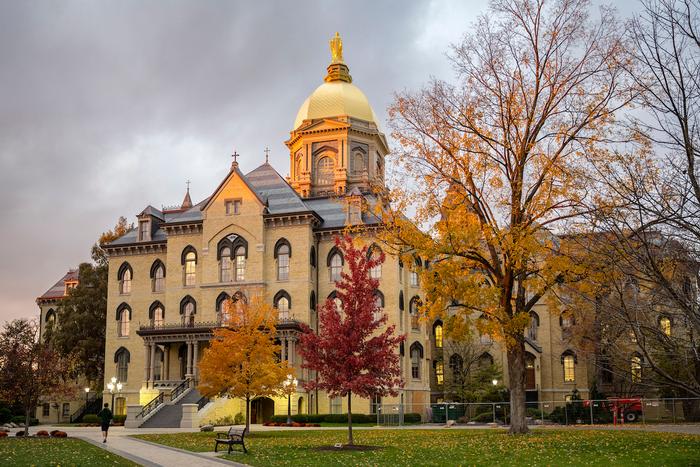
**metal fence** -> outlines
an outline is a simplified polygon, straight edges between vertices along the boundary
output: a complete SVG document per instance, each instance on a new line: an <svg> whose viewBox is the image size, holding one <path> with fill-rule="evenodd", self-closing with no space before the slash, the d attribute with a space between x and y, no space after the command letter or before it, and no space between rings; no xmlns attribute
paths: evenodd
<svg viewBox="0 0 700 467"><path fill-rule="evenodd" d="M538 425L580 425L644 423L676 423L700 422L700 398L610 398L612 399L526 402L527 424ZM501 402L460 403L446 402L430 404L382 404L377 406L374 415L379 426L398 426L416 424L444 424L451 423L467 425L509 425L511 412L510 402Z"/></svg>

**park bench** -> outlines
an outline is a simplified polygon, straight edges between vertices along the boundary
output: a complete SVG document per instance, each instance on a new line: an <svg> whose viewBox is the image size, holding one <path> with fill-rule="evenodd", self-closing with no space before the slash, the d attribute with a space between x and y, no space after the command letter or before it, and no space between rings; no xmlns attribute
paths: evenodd
<svg viewBox="0 0 700 467"><path fill-rule="evenodd" d="M244 439L247 432L247 428L240 428L232 427L226 432L217 432L215 442L215 452L218 452L218 444L224 444L228 445L228 453L230 454L232 450L233 445L241 445L244 453L248 453L244 443Z"/></svg>

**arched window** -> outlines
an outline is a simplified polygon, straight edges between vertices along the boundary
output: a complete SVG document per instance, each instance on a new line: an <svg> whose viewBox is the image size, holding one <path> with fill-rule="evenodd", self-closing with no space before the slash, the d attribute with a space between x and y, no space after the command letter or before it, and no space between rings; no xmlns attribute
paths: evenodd
<svg viewBox="0 0 700 467"><path fill-rule="evenodd" d="M45 316L45 329L51 329L54 327L56 320L56 315L55 310L51 309L49 310L48 310Z"/></svg>
<svg viewBox="0 0 700 467"><path fill-rule="evenodd" d="M152 285L152 292L163 292L165 288L165 267L161 260L155 260L151 268L151 272L150 274Z"/></svg>
<svg viewBox="0 0 700 467"><path fill-rule="evenodd" d="M317 263L316 254L316 250L314 246L311 246L310 251L309 259L311 267L314 268L315 268Z"/></svg>
<svg viewBox="0 0 700 467"><path fill-rule="evenodd" d="M364 154L360 151L354 151L352 158L352 171L354 176L359 176L363 174L365 167L364 158Z"/></svg>
<svg viewBox="0 0 700 467"><path fill-rule="evenodd" d="M220 276L220 282L232 282L233 279L232 268L231 248L227 246L222 248L220 253L221 255L219 262Z"/></svg>
<svg viewBox="0 0 700 467"><path fill-rule="evenodd" d="M574 352L567 350L561 355L561 360L563 367L564 378L564 382L575 382L575 372L576 356Z"/></svg>
<svg viewBox="0 0 700 467"><path fill-rule="evenodd" d="M191 286L195 284L196 280L196 272L197 254L195 249L191 246L187 246L183 251L181 257L181 262L183 266L183 284L186 286Z"/></svg>
<svg viewBox="0 0 700 467"><path fill-rule="evenodd" d="M404 267L403 263L401 259L399 259L398 263L399 271L398 273L399 283L403 283Z"/></svg>
<svg viewBox="0 0 700 467"><path fill-rule="evenodd" d="M458 354L454 354L450 356L449 363L453 381L458 382L462 380L463 374L462 376L463 368L463 358Z"/></svg>
<svg viewBox="0 0 700 467"><path fill-rule="evenodd" d="M342 254L334 247L329 254L328 260L328 264L330 275L330 281L335 282L340 281L344 262Z"/></svg>
<svg viewBox="0 0 700 467"><path fill-rule="evenodd" d="M317 315L316 296L314 291L311 291L309 300L310 316L310 326L312 329L316 329L317 323Z"/></svg>
<svg viewBox="0 0 700 467"><path fill-rule="evenodd" d="M123 303L117 309L118 333L118 337L129 337L129 325L131 317L131 309L127 304Z"/></svg>
<svg viewBox="0 0 700 467"><path fill-rule="evenodd" d="M537 340L537 333L540 322L538 314L534 312L530 312L530 321L529 326L527 332L529 338L535 341Z"/></svg>
<svg viewBox="0 0 700 467"><path fill-rule="evenodd" d="M415 341L410 347L411 369L411 375L413 379L421 379L421 360L423 357L423 349L422 345Z"/></svg>
<svg viewBox="0 0 700 467"><path fill-rule="evenodd" d="M235 250L235 281L240 282L245 281L246 259L246 250L244 246L238 246Z"/></svg>
<svg viewBox="0 0 700 467"><path fill-rule="evenodd" d="M419 257L415 257L414 266L411 268L410 273L410 285L416 288L419 284L419 278L418 269L422 266L422 262L420 258Z"/></svg>
<svg viewBox="0 0 700 467"><path fill-rule="evenodd" d="M194 326L194 322L196 311L196 301L192 297L188 295L181 300L180 305L180 313L182 321L182 325L185 326L190 327Z"/></svg>
<svg viewBox="0 0 700 467"><path fill-rule="evenodd" d="M336 291L334 291L329 294L328 299L332 300L336 308L336 310L341 316L342 318L343 310L343 305L341 300L338 296Z"/></svg>
<svg viewBox="0 0 700 467"><path fill-rule="evenodd" d="M149 308L149 318L153 327L162 327L164 320L164 308L161 302L155 301Z"/></svg>
<svg viewBox="0 0 700 467"><path fill-rule="evenodd" d="M379 259L382 254L382 250L376 244L372 244L368 250L368 258L373 259ZM374 279L380 279L382 275L382 264L380 263L370 269L370 277Z"/></svg>
<svg viewBox="0 0 700 467"><path fill-rule="evenodd" d="M289 295L286 291L282 290L275 295L274 300L274 305L278 312L278 319L281 321L285 321L290 319L291 299Z"/></svg>
<svg viewBox="0 0 700 467"><path fill-rule="evenodd" d="M130 354L128 350L124 347L120 347L115 353L114 358L114 362L116 365L116 376L119 382L124 383L128 381L128 367L130 360Z"/></svg>
<svg viewBox="0 0 700 467"><path fill-rule="evenodd" d="M443 346L443 326L441 321L436 321L433 326L433 333L435 345L436 348L442 348Z"/></svg>
<svg viewBox="0 0 700 467"><path fill-rule="evenodd" d="M481 345L489 345L493 343L493 339L487 329L489 322L489 318L485 315L483 315L478 318L478 320L481 320L477 326L477 329L481 328L480 341Z"/></svg>
<svg viewBox="0 0 700 467"><path fill-rule="evenodd" d="M568 330L569 329L575 324L575 320L573 315L569 310L562 312L559 319L561 328L564 330Z"/></svg>
<svg viewBox="0 0 700 467"><path fill-rule="evenodd" d="M277 280L282 281L287 281L289 278L290 267L291 245L286 239L282 238L275 243L274 256L277 262Z"/></svg>
<svg viewBox="0 0 700 467"><path fill-rule="evenodd" d="M119 288L120 294L131 294L132 279L133 273L131 266L125 262L120 267L118 271Z"/></svg>
<svg viewBox="0 0 700 467"><path fill-rule="evenodd" d="M295 167L295 176L297 180L301 177L302 167L302 159L301 155L296 156Z"/></svg>
<svg viewBox="0 0 700 467"><path fill-rule="evenodd" d="M630 368L631 380L633 383L637 383L641 382L642 378L642 357L638 354L634 354L630 360Z"/></svg>
<svg viewBox="0 0 700 467"><path fill-rule="evenodd" d="M435 379L438 386L442 386L444 382L444 368L443 361L441 360L435 360L434 363Z"/></svg>
<svg viewBox="0 0 700 467"><path fill-rule="evenodd" d="M327 156L323 156L317 161L316 168L316 185L329 185L333 184L334 178L334 161L332 157Z"/></svg>
<svg viewBox="0 0 700 467"><path fill-rule="evenodd" d="M225 292L221 292L217 297L216 302L216 306L217 322L225 324L228 320L229 316L229 304L230 296Z"/></svg>
<svg viewBox="0 0 700 467"><path fill-rule="evenodd" d="M384 315L385 300L382 292L378 290L375 290L375 301L374 320L377 321L381 320Z"/></svg>
<svg viewBox="0 0 700 467"><path fill-rule="evenodd" d="M414 296L411 300L409 304L409 312L411 320L411 328L414 330L420 330L419 312L420 300L418 296Z"/></svg>
<svg viewBox="0 0 700 467"><path fill-rule="evenodd" d="M478 366L481 368L486 368L493 365L494 364L494 360L491 354L487 352L485 352L479 357L478 362Z"/></svg>
<svg viewBox="0 0 700 467"><path fill-rule="evenodd" d="M671 335L671 319L665 316L662 316L659 320L659 326L662 333L668 337L672 336Z"/></svg>

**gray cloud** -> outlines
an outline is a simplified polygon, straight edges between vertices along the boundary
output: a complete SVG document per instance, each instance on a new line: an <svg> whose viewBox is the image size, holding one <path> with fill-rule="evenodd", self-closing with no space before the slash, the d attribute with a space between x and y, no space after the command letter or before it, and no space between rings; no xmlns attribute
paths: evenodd
<svg viewBox="0 0 700 467"><path fill-rule="evenodd" d="M3 304L0 320L36 315L35 297L46 291L66 270L89 258L90 247L100 233L113 225L119 215L132 217L148 204L178 204L183 197L185 179L191 179L194 200L208 196L228 170L232 149L239 151L243 170L251 170L264 160L263 148L271 147L271 162L284 176L288 171L288 156L284 145L300 103L322 81L329 58L327 41L336 30L343 35L346 59L356 84L365 91L382 121L395 90L417 87L432 75L448 77L452 74L444 54L450 42L456 42L486 5L482 2L441 1L425 2L357 1L353 2L306 1L302 2L154 1L45 2L16 0L0 2L0 217L2 221L0 287Z"/></svg>

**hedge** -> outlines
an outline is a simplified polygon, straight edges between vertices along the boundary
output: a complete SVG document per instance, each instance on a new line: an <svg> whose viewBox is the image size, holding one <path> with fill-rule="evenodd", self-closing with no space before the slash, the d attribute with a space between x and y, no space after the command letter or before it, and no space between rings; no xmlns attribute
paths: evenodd
<svg viewBox="0 0 700 467"><path fill-rule="evenodd" d="M87 414L83 416L82 421L84 423L100 423L100 419L98 418L97 414Z"/></svg>
<svg viewBox="0 0 700 467"><path fill-rule="evenodd" d="M295 414L291 416L292 422L303 423L348 423L348 418L347 414ZM359 413L352 413L352 419L353 423L376 423L377 419L376 415L370 415ZM418 413L406 413L404 416L404 423L420 423L422 416ZM274 415L271 419L272 422L283 423L287 422L287 415Z"/></svg>
<svg viewBox="0 0 700 467"><path fill-rule="evenodd" d="M12 417L11 422L15 424L22 425L24 425L26 421L26 417L23 415L20 415ZM38 425L39 422L38 419L31 417L30 420L30 426L33 426Z"/></svg>

